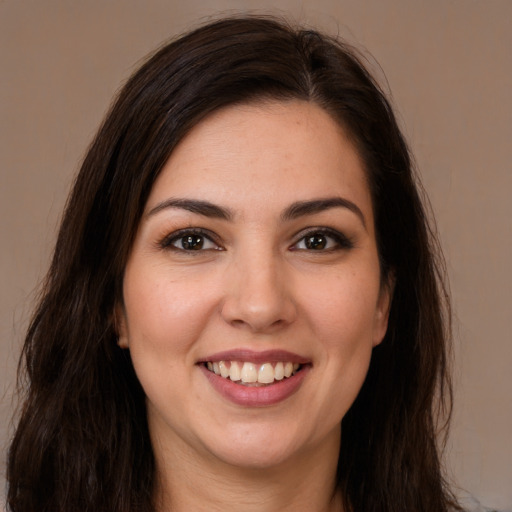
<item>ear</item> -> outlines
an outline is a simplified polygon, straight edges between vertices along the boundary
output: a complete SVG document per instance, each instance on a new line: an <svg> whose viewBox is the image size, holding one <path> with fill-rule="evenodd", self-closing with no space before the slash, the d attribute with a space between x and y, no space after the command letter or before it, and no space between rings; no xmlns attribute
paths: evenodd
<svg viewBox="0 0 512 512"><path fill-rule="evenodd" d="M124 307L122 304L117 304L114 311L114 325L118 340L117 343L120 348L127 349L129 348L127 322Z"/></svg>
<svg viewBox="0 0 512 512"><path fill-rule="evenodd" d="M387 331L389 315L394 291L396 278L394 272L389 272L387 278L382 282L379 294L375 316L373 338L373 346L375 347L381 343Z"/></svg>

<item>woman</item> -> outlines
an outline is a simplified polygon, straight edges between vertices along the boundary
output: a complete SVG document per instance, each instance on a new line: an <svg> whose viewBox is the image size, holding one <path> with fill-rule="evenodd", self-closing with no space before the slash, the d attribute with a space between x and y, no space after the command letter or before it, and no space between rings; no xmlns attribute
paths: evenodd
<svg viewBox="0 0 512 512"><path fill-rule="evenodd" d="M438 450L438 413L449 412L450 387L447 372L446 301L435 241L416 187L408 151L387 100L349 47L311 30L297 30L270 18L223 19L190 33L159 50L125 85L89 150L69 200L41 301L23 347L29 387L8 458L9 504L12 511L180 511L184 510L443 511L458 508L443 480Z"/></svg>

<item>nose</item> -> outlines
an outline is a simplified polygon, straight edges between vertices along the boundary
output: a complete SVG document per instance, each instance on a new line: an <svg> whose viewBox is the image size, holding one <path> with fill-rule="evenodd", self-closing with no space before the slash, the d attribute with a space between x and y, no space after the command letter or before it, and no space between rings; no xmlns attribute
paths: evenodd
<svg viewBox="0 0 512 512"><path fill-rule="evenodd" d="M290 276L277 256L260 254L242 257L232 262L226 276L226 291L221 314L225 321L236 327L248 329L255 333L272 333L290 324L296 319L297 310L292 291L293 283Z"/></svg>

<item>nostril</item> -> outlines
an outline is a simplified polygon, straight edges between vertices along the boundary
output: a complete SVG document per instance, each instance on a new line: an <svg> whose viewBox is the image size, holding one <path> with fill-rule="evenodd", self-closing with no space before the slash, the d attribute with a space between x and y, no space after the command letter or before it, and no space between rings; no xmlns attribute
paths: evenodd
<svg viewBox="0 0 512 512"><path fill-rule="evenodd" d="M296 317L296 307L284 275L281 280L275 274L275 269L256 273L253 267L252 271L248 271L238 276L240 279L230 283L225 292L224 300L221 309L221 314L224 320L233 327L242 328L247 328L254 332L274 331L283 327L294 321Z"/></svg>
<svg viewBox="0 0 512 512"><path fill-rule="evenodd" d="M272 332L276 330L280 329L286 326L289 322L283 319L279 319L271 321L267 321L263 318L253 318L255 317L243 319L237 318L228 321L232 326L238 328L246 328L251 330L255 332Z"/></svg>

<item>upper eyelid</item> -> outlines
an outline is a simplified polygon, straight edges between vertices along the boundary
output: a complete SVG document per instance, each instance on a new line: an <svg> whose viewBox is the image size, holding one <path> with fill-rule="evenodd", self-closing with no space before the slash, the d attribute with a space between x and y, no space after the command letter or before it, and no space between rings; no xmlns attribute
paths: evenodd
<svg viewBox="0 0 512 512"><path fill-rule="evenodd" d="M309 235L320 234L333 238L337 242L342 246L345 245L350 248L354 247L354 241L353 237L347 235L341 231L331 228L324 226L318 226L304 229L300 231L295 235L294 240L290 247L294 247L305 238Z"/></svg>
<svg viewBox="0 0 512 512"><path fill-rule="evenodd" d="M303 228L296 233L292 238L298 240L299 240L306 236L310 234L320 233L337 237L346 238L348 239L349 237L341 231L337 229L325 226L313 226L311 227Z"/></svg>
<svg viewBox="0 0 512 512"><path fill-rule="evenodd" d="M167 247L175 240L188 234L194 234L204 236L221 247L223 246L221 239L216 233L206 228L190 226L172 231L164 236L157 242L160 247ZM344 240L352 244L353 242L353 237L348 236L340 230L326 226L310 226L300 230L293 235L290 241L292 247L311 234L322 234L337 239Z"/></svg>
<svg viewBox="0 0 512 512"><path fill-rule="evenodd" d="M214 243L220 246L219 238L216 234L209 230L204 228L188 227L189 228L184 228L173 231L162 237L158 244L158 245L162 247L166 247L170 245L173 241L182 237L188 234L192 234L204 236Z"/></svg>

